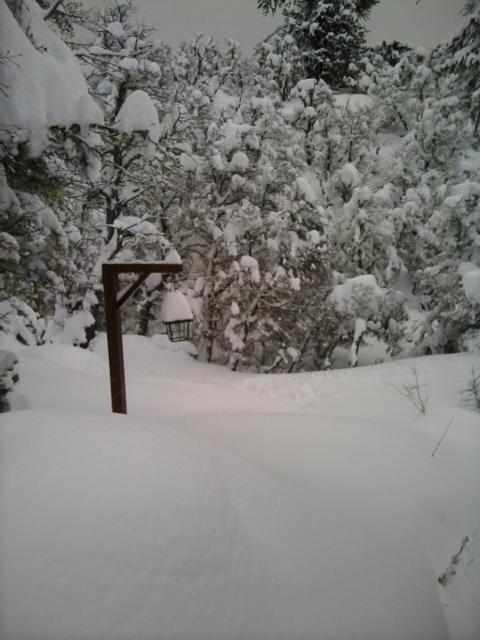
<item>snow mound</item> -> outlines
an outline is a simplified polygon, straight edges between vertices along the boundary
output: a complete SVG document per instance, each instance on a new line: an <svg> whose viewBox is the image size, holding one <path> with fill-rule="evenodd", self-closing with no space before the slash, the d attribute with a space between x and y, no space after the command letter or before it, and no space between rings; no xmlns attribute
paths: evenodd
<svg viewBox="0 0 480 640"><path fill-rule="evenodd" d="M105 375L106 369L103 359L99 355L88 350L64 344L46 344L33 349L29 352L31 356L39 360L57 364L76 371L93 375Z"/></svg>

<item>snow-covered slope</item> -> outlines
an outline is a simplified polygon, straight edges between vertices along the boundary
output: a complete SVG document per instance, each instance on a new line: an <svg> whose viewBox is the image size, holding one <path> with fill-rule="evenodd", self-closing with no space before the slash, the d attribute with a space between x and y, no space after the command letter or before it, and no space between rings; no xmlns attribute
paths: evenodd
<svg viewBox="0 0 480 640"><path fill-rule="evenodd" d="M480 629L480 573L478 567L480 546L479 467L480 432L478 415L461 405L459 392L465 388L474 359L465 355L439 356L349 370L291 375L252 376L200 363L158 337L153 340L132 336L125 337L129 416L110 415L105 340L100 338L93 353L66 346L18 347L21 380L13 397L14 412L2 415L0 499L0 636L7 638L289 638L476 638ZM411 364L415 364L423 392L430 397L423 416L394 389L411 382ZM467 536L453 573L448 566ZM438 577L449 574L444 586L437 584Z"/></svg>

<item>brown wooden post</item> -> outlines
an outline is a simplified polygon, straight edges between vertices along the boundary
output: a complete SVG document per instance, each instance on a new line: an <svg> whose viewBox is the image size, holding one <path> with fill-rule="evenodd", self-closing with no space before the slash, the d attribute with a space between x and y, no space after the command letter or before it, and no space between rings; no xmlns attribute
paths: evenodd
<svg viewBox="0 0 480 640"><path fill-rule="evenodd" d="M113 270L109 268L105 263L102 267L102 276L104 291L105 312L109 360L112 411L118 413L127 414L125 375L123 351L122 333L120 308L117 306L118 284L118 274Z"/></svg>
<svg viewBox="0 0 480 640"><path fill-rule="evenodd" d="M104 297L110 376L112 412L126 414L127 410L125 375L120 307L138 288L150 273L179 273L182 269L182 264L154 263L120 263L110 262L102 264L102 279L104 291ZM123 293L119 296L119 282L118 278L120 273L134 273L139 274L138 279Z"/></svg>

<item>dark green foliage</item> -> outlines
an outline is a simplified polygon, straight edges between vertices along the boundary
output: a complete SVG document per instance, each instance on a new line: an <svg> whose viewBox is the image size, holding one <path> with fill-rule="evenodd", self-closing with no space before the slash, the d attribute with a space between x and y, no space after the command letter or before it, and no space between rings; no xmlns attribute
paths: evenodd
<svg viewBox="0 0 480 640"><path fill-rule="evenodd" d="M281 6L285 18L284 31L293 37L301 53L307 76L322 79L334 88L350 87L354 85L358 75L358 64L365 50L366 38L366 31L362 22L367 16L375 1L369 0L360 2L356 0L299 0L280 3L260 0L259 6L264 12L273 11Z"/></svg>
<svg viewBox="0 0 480 640"><path fill-rule="evenodd" d="M257 6L266 16L270 13L274 14L278 8L283 6L286 4L286 0L257 0ZM358 14L364 19L368 18L371 10L379 0L356 0L355 4Z"/></svg>
<svg viewBox="0 0 480 640"><path fill-rule="evenodd" d="M383 60L393 67L407 54L414 52L414 47L408 43L396 40L390 41L384 41L379 44L370 48L370 51L381 56Z"/></svg>

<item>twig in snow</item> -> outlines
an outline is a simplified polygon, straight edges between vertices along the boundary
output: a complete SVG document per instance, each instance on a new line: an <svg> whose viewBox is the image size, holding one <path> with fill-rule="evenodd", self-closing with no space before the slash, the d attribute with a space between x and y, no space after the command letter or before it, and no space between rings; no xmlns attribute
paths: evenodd
<svg viewBox="0 0 480 640"><path fill-rule="evenodd" d="M457 553L453 556L449 566L443 574L438 578L438 582L445 587L451 577L452 578L456 573L455 567L459 564L461 556L466 546L469 541L469 537L465 536L462 541L461 545Z"/></svg>
<svg viewBox="0 0 480 640"><path fill-rule="evenodd" d="M473 366L472 369L471 378L466 389L462 393L463 398L465 403L468 407L480 412L480 372L477 372Z"/></svg>
<svg viewBox="0 0 480 640"><path fill-rule="evenodd" d="M449 423L443 433L438 442L431 455L432 459L442 442L446 434L453 422L453 418L451 418Z"/></svg>
<svg viewBox="0 0 480 640"><path fill-rule="evenodd" d="M424 416L426 413L428 401L428 396L422 395L421 388L426 385L419 385L417 370L412 366L411 371L414 377L414 382L411 384L405 384L401 387L393 385L395 389L400 395L409 399L412 403Z"/></svg>

